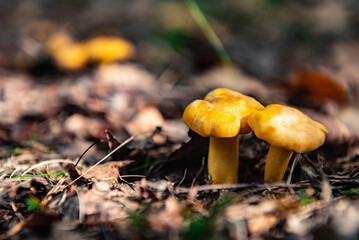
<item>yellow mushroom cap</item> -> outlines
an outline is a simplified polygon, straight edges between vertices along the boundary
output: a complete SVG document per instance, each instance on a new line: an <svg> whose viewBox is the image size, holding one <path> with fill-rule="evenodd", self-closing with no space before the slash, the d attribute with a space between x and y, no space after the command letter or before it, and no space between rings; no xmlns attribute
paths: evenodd
<svg viewBox="0 0 359 240"><path fill-rule="evenodd" d="M204 137L208 137L211 136L219 138L228 138L236 136L239 134L245 134L251 131L246 121L249 114L255 110L262 109L263 107L260 103L253 98L234 91L222 88L219 88L209 92L203 100L196 100L189 104L185 110L183 116L183 121L187 126L200 135Z"/></svg>
<svg viewBox="0 0 359 240"><path fill-rule="evenodd" d="M92 60L101 62L106 63L122 60L126 60L132 58L135 53L135 49L132 43L122 38L106 36L99 36L89 40L85 45L89 56Z"/></svg>
<svg viewBox="0 0 359 240"><path fill-rule="evenodd" d="M328 132L325 126L315 121L300 111L294 108L277 104L271 104L260 110L253 112L248 118L248 123L257 137L266 141L272 145L296 152L306 152L315 150L323 144L325 140L325 136Z"/></svg>
<svg viewBox="0 0 359 240"><path fill-rule="evenodd" d="M86 49L83 44L73 42L72 37L68 33L64 32L57 32L50 36L46 43L46 47L48 51L56 62L57 65L62 68L68 70L78 70L82 68L87 64L88 56L86 52Z"/></svg>
<svg viewBox="0 0 359 240"><path fill-rule="evenodd" d="M64 32L56 32L47 39L46 43L46 47L49 52L52 53L63 47L64 47L68 45L73 44L73 42L72 38L68 33Z"/></svg>
<svg viewBox="0 0 359 240"><path fill-rule="evenodd" d="M82 68L86 65L88 58L85 49L83 45L79 43L76 43L67 45L61 47L53 52L52 51L53 56L52 56L55 60L57 64L58 65L63 68L69 70L78 70Z"/></svg>

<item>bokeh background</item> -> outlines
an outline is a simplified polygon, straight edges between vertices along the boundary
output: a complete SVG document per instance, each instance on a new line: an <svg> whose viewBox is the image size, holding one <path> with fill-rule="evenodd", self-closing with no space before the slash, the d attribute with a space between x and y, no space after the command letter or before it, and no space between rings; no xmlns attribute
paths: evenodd
<svg viewBox="0 0 359 240"><path fill-rule="evenodd" d="M227 87L255 97L265 104L283 103L299 107L313 118L326 124L330 131L327 141L329 145L338 143L351 146L358 140L358 127L359 77L358 69L359 61L359 27L358 2L354 0L341 1L329 0L303 1L263 0L244 1L232 0L219 1L211 0L198 0L197 3L232 60L231 64L224 64L208 38L191 15L186 1L135 0L131 1L119 0L92 1L80 0L51 1L41 0L9 1L5 0L0 2L0 65L3 100L1 107L3 115L1 122L6 133L5 139L26 139L34 135L23 130L28 128L28 122L58 118L64 114L66 118L83 109L86 116L105 117L111 124L100 125L99 132L109 127L120 133L121 126L135 119L138 110L151 104L158 108L162 120L146 120L159 123L165 119L175 120L182 137L175 141L181 142L186 139L185 127L181 122L181 115L186 105L195 98L199 98L212 89L218 87ZM99 36L110 36L125 39L135 50L124 59L119 59L120 65L106 68L101 61L85 61L74 69L59 64L58 56L49 49L49 39L58 33L65 33L72 43L80 44ZM49 131L50 127L46 130L30 130L43 133ZM135 91L147 94L130 95ZM77 126L70 126L71 131L76 131ZM114 75L119 79L113 80ZM94 137L99 135L90 133Z"/></svg>
<svg viewBox="0 0 359 240"><path fill-rule="evenodd" d="M136 60L159 75L165 67L176 70L179 78L207 68L217 62L218 58L209 45L207 40L190 15L184 1L135 0L131 1L88 1L84 0L68 1L9 1L5 0L0 3L1 10L0 64L2 68L25 69L42 60L40 51L46 38L52 33L59 30L67 30L77 41L101 34L107 34L125 37L134 43L138 51ZM358 33L358 1L341 1L327 0L305 1L259 0L249 1L227 1L201 0L197 2L232 58L252 74L258 76L262 79L273 77L281 77L293 68L307 66L313 67L319 64L332 67L343 64L344 53L347 48L355 50Z"/></svg>

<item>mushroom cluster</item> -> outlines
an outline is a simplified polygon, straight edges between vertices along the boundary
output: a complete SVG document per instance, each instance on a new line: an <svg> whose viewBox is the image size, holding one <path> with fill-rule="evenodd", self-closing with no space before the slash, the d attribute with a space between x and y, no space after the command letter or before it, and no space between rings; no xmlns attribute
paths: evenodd
<svg viewBox="0 0 359 240"><path fill-rule="evenodd" d="M186 125L201 136L210 138L209 144L208 161L208 172L214 184L229 184L238 182L238 168L239 134L249 134L253 129L254 134L259 138L264 140L271 144L266 161L264 181L268 183L280 182L283 178L293 151L301 153L315 150L323 144L328 130L321 124L313 120L298 110L294 108L276 104L269 105L265 107L253 98L231 90L220 88L212 91L205 96L204 100L196 100L189 104L185 110L183 116L183 120Z"/></svg>

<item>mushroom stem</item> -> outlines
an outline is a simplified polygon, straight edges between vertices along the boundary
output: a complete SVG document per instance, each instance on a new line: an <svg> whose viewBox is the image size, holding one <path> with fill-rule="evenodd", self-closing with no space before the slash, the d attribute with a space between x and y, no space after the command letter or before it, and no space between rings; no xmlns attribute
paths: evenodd
<svg viewBox="0 0 359 240"><path fill-rule="evenodd" d="M273 183L282 181L283 178L285 173L290 159L293 153L293 151L271 145L268 153L265 168L264 181L268 183Z"/></svg>
<svg viewBox="0 0 359 240"><path fill-rule="evenodd" d="M230 184L238 182L238 167L239 163L238 159L239 153L239 136L237 135L236 137L228 138L222 138L210 137L209 149L208 158L208 171L210 175L213 180L213 184Z"/></svg>

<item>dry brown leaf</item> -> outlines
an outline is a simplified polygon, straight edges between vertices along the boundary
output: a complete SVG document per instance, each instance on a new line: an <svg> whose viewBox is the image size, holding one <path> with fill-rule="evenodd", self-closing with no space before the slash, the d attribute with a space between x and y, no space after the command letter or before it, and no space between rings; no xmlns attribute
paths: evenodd
<svg viewBox="0 0 359 240"><path fill-rule="evenodd" d="M127 161L113 161L101 164L98 165L93 168L91 167L81 170L80 173L86 173L82 176L92 181L104 181L112 183L117 183L120 176L120 170L125 168L129 165L135 161L129 160L125 160ZM91 168L92 168L89 172L88 170Z"/></svg>
<svg viewBox="0 0 359 240"><path fill-rule="evenodd" d="M155 77L151 74L138 66L133 64L125 63L127 64L104 64L100 66L97 70L95 74L95 89L97 93L106 95L108 91L112 91L116 89L120 90L129 89L140 91L141 90L147 90L154 87L153 86L155 83Z"/></svg>
<svg viewBox="0 0 359 240"><path fill-rule="evenodd" d="M250 235L257 236L267 231L272 227L279 221L278 214L280 207L275 201L267 200L257 205L239 204L235 204L230 206L225 209L225 214L232 222L236 222L240 221L245 220L247 221L247 225Z"/></svg>
<svg viewBox="0 0 359 240"><path fill-rule="evenodd" d="M331 207L330 213L333 219L333 228L338 232L340 237L343 239L350 239L354 236L357 236L359 229L359 221L358 217L359 213L359 207L358 202L355 202L347 199L343 199L343 200L338 201L332 209Z"/></svg>
<svg viewBox="0 0 359 240"><path fill-rule="evenodd" d="M136 193L129 187L130 186L123 184L120 189L102 190L95 187L91 189L78 192L79 197L79 201L81 212L81 218L86 219L86 222L90 222L97 224L102 222L106 223L107 222L118 220L125 220L128 216L128 212L133 211L139 207L138 203L131 201L127 198Z"/></svg>
<svg viewBox="0 0 359 240"><path fill-rule="evenodd" d="M340 120L347 126L352 136L357 140L359 140L359 111L357 107L353 106L352 107L348 107L340 110L337 115Z"/></svg>
<svg viewBox="0 0 359 240"><path fill-rule="evenodd" d="M144 108L139 110L138 114L136 115L134 119L125 125L126 129L130 132L131 135L135 135L143 133L148 133L154 131L157 127L161 127L164 123L164 119L162 115L156 106L149 105Z"/></svg>
<svg viewBox="0 0 359 240"><path fill-rule="evenodd" d="M67 119L64 124L64 128L68 131L76 134L80 137L87 137L89 136L97 138L102 138L104 135L105 130L110 128L110 125L104 121L99 119L92 118L86 117L80 114L74 114Z"/></svg>
<svg viewBox="0 0 359 240"><path fill-rule="evenodd" d="M349 103L350 99L348 93L343 85L335 79L329 73L322 71L307 69L302 69L293 72L289 75L288 80L286 83L287 85L291 100L297 104L304 106L321 107L329 102L335 102L340 105L345 105Z"/></svg>
<svg viewBox="0 0 359 240"><path fill-rule="evenodd" d="M125 146L123 146L111 155L111 159L114 160L121 160L128 156L129 156L132 151L132 150L128 148ZM114 137L110 131L106 130L105 132L107 140L108 140L109 152L111 152L119 146L122 144Z"/></svg>
<svg viewBox="0 0 359 240"><path fill-rule="evenodd" d="M57 86L53 84L51 84L44 86L35 84L29 76L21 75L0 76L0 90L2 94L2 100L0 103L0 111L2 114L0 121L3 124L12 124L23 116L27 115L31 116L38 115L51 116L57 112L60 106L59 102L60 102L59 90Z"/></svg>
<svg viewBox="0 0 359 240"><path fill-rule="evenodd" d="M341 114L335 114L338 116L334 116L326 115L322 114L311 111L305 111L307 114L315 120L323 124L328 130L329 131L326 137L326 143L332 145L342 145L344 144L349 145L352 143L353 139L353 133L343 121L339 120L340 117L341 119Z"/></svg>
<svg viewBox="0 0 359 240"><path fill-rule="evenodd" d="M149 216L149 220L153 228L161 232L166 232L172 229L172 230L175 229L179 230L183 222L182 207L180 203L172 196L170 196L170 197L166 199L164 205L165 205L163 209L159 212L154 213Z"/></svg>
<svg viewBox="0 0 359 240"><path fill-rule="evenodd" d="M274 225L278 223L279 220L278 217L270 215L259 215L261 216L256 216L252 218L248 219L247 226L248 226L248 230L252 237L253 236L258 236L264 233L274 226Z"/></svg>
<svg viewBox="0 0 359 240"><path fill-rule="evenodd" d="M14 236L26 227L36 227L40 227L44 228L46 226L50 226L61 219L61 216L57 213L46 212L44 213L36 213L32 214L23 220L19 222L8 231L0 235L0 239L6 239L10 238Z"/></svg>

